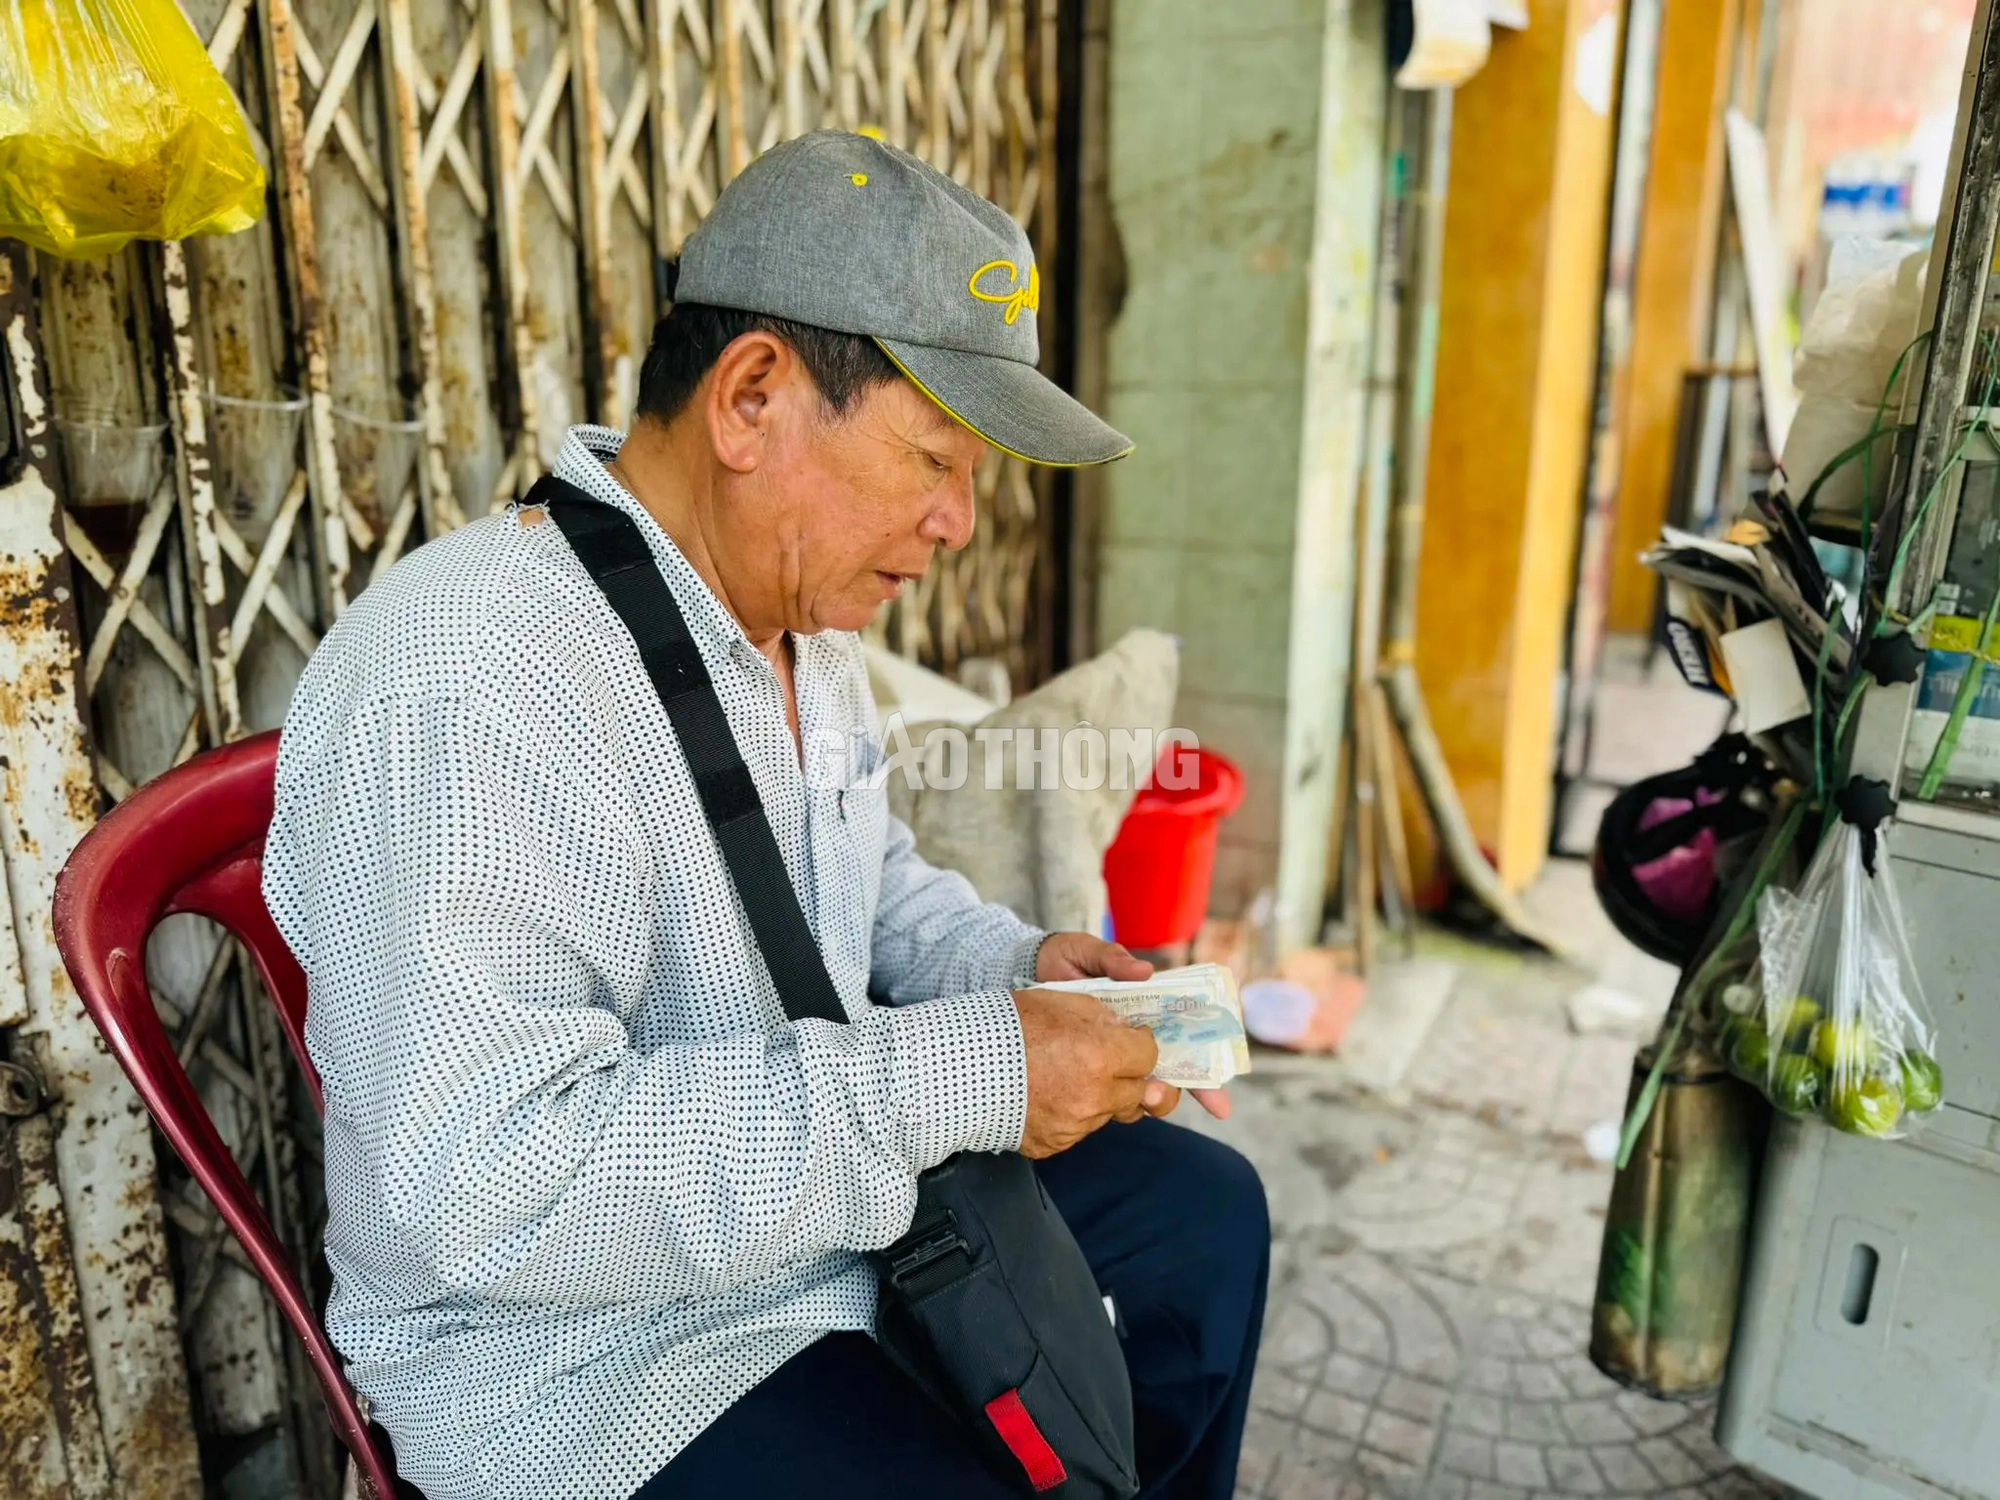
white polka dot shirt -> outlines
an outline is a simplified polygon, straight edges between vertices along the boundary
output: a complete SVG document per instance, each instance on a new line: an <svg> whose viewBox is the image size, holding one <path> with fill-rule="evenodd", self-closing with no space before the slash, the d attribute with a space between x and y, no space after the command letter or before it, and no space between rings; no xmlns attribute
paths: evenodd
<svg viewBox="0 0 2000 1500"><path fill-rule="evenodd" d="M1026 1119L1025 1060L1009 989L1030 982L1040 934L921 859L862 762L853 778L803 774L775 672L656 524L603 469L621 435L582 427L567 436L556 472L634 516L684 611L750 769L851 1024L788 1023L637 647L554 526L495 515L422 547L365 592L315 653L286 719L263 885L271 911L310 978L307 1044L325 1083L330 1334L396 1447L399 1470L435 1500L622 1500L740 1396L827 1330L873 1329L875 1276L857 1252L887 1245L909 1227L917 1174L958 1151L1016 1148ZM870 744L876 720L856 637L794 637L798 710L807 746Z"/></svg>

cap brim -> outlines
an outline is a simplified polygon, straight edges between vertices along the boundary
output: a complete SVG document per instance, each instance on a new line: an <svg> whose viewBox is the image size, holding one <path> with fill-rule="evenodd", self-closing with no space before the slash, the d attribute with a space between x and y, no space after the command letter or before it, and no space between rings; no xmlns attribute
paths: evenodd
<svg viewBox="0 0 2000 1500"><path fill-rule="evenodd" d="M877 342L906 376L952 418L1001 451L1034 464L1061 467L1090 466L1121 458L1135 445L1031 366L1000 357L932 347L878 338Z"/></svg>

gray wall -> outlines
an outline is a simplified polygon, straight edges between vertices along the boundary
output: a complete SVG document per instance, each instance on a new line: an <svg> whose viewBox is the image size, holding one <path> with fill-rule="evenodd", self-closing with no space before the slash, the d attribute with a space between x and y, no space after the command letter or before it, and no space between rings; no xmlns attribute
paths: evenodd
<svg viewBox="0 0 2000 1500"><path fill-rule="evenodd" d="M1139 447L1106 475L1097 611L1101 641L1139 624L1170 630L1184 640L1179 722L1243 768L1250 786L1243 807L1225 827L1211 910L1237 915L1258 890L1282 881L1299 935L1316 931L1351 610L1347 571L1373 254L1383 81L1377 0L1114 0L1111 31L1110 196L1127 263L1128 295L1109 339L1108 415Z"/></svg>

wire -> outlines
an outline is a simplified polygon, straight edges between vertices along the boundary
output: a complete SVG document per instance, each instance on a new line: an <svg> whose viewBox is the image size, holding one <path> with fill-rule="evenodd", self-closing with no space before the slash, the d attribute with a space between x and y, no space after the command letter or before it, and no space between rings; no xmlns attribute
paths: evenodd
<svg viewBox="0 0 2000 1500"><path fill-rule="evenodd" d="M1869 565L1872 558L1873 483L1864 484L1861 539L1864 567L1862 593L1862 638L1870 641L1882 637L1893 624L1913 626L1935 614L1935 597L1911 621L1900 621L1893 607L1911 548L1931 510L1965 456L1975 435L1990 426L1982 416L1964 423L1958 442L1901 532L1881 595L1874 594ZM1826 794L1825 755L1828 749L1822 732L1827 660L1832 619L1824 639L1814 685L1815 800L1825 809L1823 828L1831 823L1834 812ZM1851 722L1865 692L1868 677L1857 650L1854 671L1832 734L1831 752L1841 757ZM1975 411L1989 410L2000 383L2000 363L1993 334L1981 336L1987 358L1986 381ZM1925 331L1907 345L1892 370L1876 413L1879 422L1907 358L1930 333ZM1943 774L1945 764L1928 767L1917 795L1928 801ZM1967 681L1961 681L1959 692L1967 712L1976 693L1981 672L1968 671L1972 696L1967 695ZM1863 442L1864 474L1872 474L1872 428L1870 439ZM1975 650L1982 653L1994 620L1991 610ZM1843 454L1814 482L1817 488L1834 466L1849 460ZM1958 737L1953 733L1948 747L1941 736L1946 764ZM1961 726L1965 715L1956 699L1953 713ZM2000 580L1996 580L1995 600L2000 602ZM1923 791L1924 784L1934 785L1931 793Z"/></svg>
<svg viewBox="0 0 2000 1500"><path fill-rule="evenodd" d="M1797 510L1802 518L1809 516L1821 487L1838 471L1858 458L1863 464L1863 486L1859 549L1863 559L1862 610L1865 617L1868 602L1866 567L1873 521L1874 479L1874 445L1885 432L1901 433L1912 429L1908 423L1884 428L1884 419L1911 354L1930 337L1929 329L1917 333L1901 350L1886 380L1867 434L1828 463L1810 485ZM1819 602L1826 620L1814 673L1812 733L1814 761L1814 802L1823 806L1826 800L1826 774L1825 695L1833 635L1836 623L1830 584L1827 597ZM1837 735L1833 744L1836 753L1840 742ZM1858 632L1862 619L1856 621Z"/></svg>

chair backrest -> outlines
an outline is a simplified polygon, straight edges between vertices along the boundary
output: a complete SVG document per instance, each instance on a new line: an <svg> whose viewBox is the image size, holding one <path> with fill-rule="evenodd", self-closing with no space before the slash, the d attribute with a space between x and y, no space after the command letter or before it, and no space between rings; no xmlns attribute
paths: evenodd
<svg viewBox="0 0 2000 1500"><path fill-rule="evenodd" d="M80 842L57 880L53 914L57 945L81 999L158 1126L233 1231L305 1349L320 1381L335 1433L352 1455L361 1478L381 1498L410 1491L397 1485L386 1439L368 1421L269 1221L203 1106L156 1012L144 972L147 938L163 917L190 912L214 919L242 943L257 967L318 1107L323 1104L320 1083L304 1048L307 979L277 930L261 896L261 857L273 810L278 733L274 730L198 756L139 789L113 810Z"/></svg>

